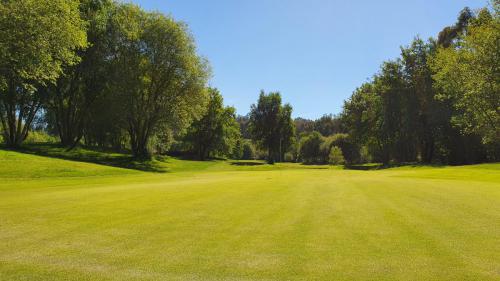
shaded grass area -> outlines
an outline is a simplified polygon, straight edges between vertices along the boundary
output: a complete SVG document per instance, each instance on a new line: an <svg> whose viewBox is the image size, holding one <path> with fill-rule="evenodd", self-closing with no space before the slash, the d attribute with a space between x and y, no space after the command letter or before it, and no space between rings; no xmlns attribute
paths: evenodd
<svg viewBox="0 0 500 281"><path fill-rule="evenodd" d="M137 174L141 172L148 172L143 176L150 175L168 173L217 172L232 171L255 171L301 169L338 169L341 167L315 166L302 167L302 165L290 163L281 163L274 165L269 165L262 161L233 160L229 161L213 160L208 161L184 160L177 158L164 156L145 162L136 161L126 154L107 152L83 148L79 148L69 151L56 145L46 144L27 145L18 151L4 150L0 149L0 178L10 179L23 178L57 178L61 179L73 177L84 177L129 174Z"/></svg>
<svg viewBox="0 0 500 281"><path fill-rule="evenodd" d="M106 151L102 151L95 149L78 147L72 150L68 150L56 144L26 144L18 151L25 153L48 157L84 162L93 163L115 167L151 172L165 172L167 171L163 165L161 165L160 161L154 159L150 160L138 161L128 154L118 153Z"/></svg>
<svg viewBox="0 0 500 281"><path fill-rule="evenodd" d="M114 167L78 161L72 161L56 158L39 156L31 154L5 150L0 150L0 180L0 184L7 182L12 184L12 180L17 181L16 184L20 184L22 179L32 179L53 178L64 179L78 177L97 177L115 175L123 175L138 172L133 170L116 168Z"/></svg>
<svg viewBox="0 0 500 281"><path fill-rule="evenodd" d="M431 167L435 168L446 167L446 165L438 164L418 163L414 162L410 162L408 163L397 163L387 164L377 163L359 164L355 164L345 165L345 169L356 170L364 171L390 169L404 167L414 168L423 167Z"/></svg>
<svg viewBox="0 0 500 281"><path fill-rule="evenodd" d="M345 170L333 167L314 167L297 164L255 165L255 161L240 165L222 161L189 161L167 158L159 162L170 173L154 173L0 150L0 242L0 280L327 280L499 280L500 273L500 164L453 167L403 167L391 169L365 171Z"/></svg>

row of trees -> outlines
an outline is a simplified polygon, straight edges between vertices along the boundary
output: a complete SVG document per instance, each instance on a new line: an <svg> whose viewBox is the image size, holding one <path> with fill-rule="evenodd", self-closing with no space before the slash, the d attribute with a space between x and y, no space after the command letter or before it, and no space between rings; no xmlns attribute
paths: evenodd
<svg viewBox="0 0 500 281"><path fill-rule="evenodd" d="M256 148L250 141L242 139L234 108L224 106L222 97L218 91L206 86L210 73L208 62L197 54L194 41L185 24L163 14L147 12L132 4L123 4L110 0L7 0L0 3L0 113L3 141L12 148L19 147L34 127L42 127L50 133L58 136L62 145L70 149L83 142L87 145L130 150L135 157L146 158L153 152L168 152L172 143L177 141L179 150L191 153L203 160L210 157L254 157ZM280 93L262 93L257 104L252 107L249 130L258 149L266 151L268 162L281 161L292 143L294 134L291 105L282 105Z"/></svg>
<svg viewBox="0 0 500 281"><path fill-rule="evenodd" d="M197 54L195 45L186 25L162 14L142 11L138 6L106 0L6 0L0 3L0 118L4 142L11 147L18 148L35 127L58 136L62 145L70 149L82 144L130 151L137 158L147 158L153 153L179 152L193 155L202 160L215 157L244 159L263 158L269 162L298 161L311 164L381 162L437 162L456 164L500 160L500 110L499 67L500 45L499 0L492 1L492 9L483 9L475 13L465 8L454 25L443 29L438 38L425 41L417 38L408 46L401 49L401 58L384 63L372 80L359 87L345 104L340 116L326 115L316 120L292 119L292 106L283 103L279 92L262 92L247 116L236 116L235 108L224 106L222 96L217 89L207 87L210 70L208 62Z"/></svg>
<svg viewBox="0 0 500 281"><path fill-rule="evenodd" d="M361 147L367 147L374 160L385 163L422 161L427 163L436 162L458 164L500 160L500 154L500 5L500 1L493 1L491 10L485 8L475 13L466 8L460 14L457 24L443 29L437 40L431 39L426 42L417 37L409 46L401 48L401 57L396 60L385 62L374 78L357 89L349 100L345 102L341 120L346 133Z"/></svg>
<svg viewBox="0 0 500 281"><path fill-rule="evenodd" d="M210 73L206 60L197 55L194 41L185 24L159 13L146 12L131 4L120 4L110 0L7 0L0 3L0 114L5 142L12 147L17 147L25 140L35 118L39 115L43 115L49 127L58 134L63 145L72 148L84 138L86 143L122 145L124 137L128 140L131 151L137 157L147 157L150 153L148 145L153 138L160 137L166 131L183 129L203 112L207 99L206 83Z"/></svg>
<svg viewBox="0 0 500 281"><path fill-rule="evenodd" d="M385 62L370 82L365 83L354 92L350 99L345 102L343 112L338 116L326 115L316 121L298 118L294 122L296 134L292 138L288 133L281 136L289 140L285 146L290 156L278 160L300 161L306 163L322 164L331 162L330 156L342 151L343 160L349 164L377 161L387 164L393 162L411 162L463 164L500 160L500 24L499 19L500 5L498 0L491 3L491 9L485 8L475 12L465 8L460 14L456 24L445 28L439 34L438 38L425 41L417 37L410 45L401 48L401 58ZM256 132L252 130L252 118L239 117L243 136L254 137ZM271 131L275 134L281 133L276 129ZM271 127L273 122L265 121ZM277 135L273 140L280 141Z"/></svg>

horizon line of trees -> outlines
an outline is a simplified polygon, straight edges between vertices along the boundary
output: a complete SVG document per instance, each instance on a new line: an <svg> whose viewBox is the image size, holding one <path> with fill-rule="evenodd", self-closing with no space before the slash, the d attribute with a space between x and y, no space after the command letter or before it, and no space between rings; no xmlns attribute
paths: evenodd
<svg viewBox="0 0 500 281"><path fill-rule="evenodd" d="M371 80L360 86L345 103L340 115L325 115L315 120L292 118L292 105L283 103L280 92L261 92L247 116L237 116L235 107L225 106L220 91L207 85L211 73L208 61L197 54L194 40L186 24L159 13L145 11L136 5L107 0L5 0L0 3L0 117L3 142L11 148L19 148L29 135L39 136L38 131L43 131L58 138L61 145L70 150L79 145L98 147L130 152L135 158L148 159L154 154L184 154L203 160L214 158L263 159L270 163L289 161L310 164L356 164L374 161L386 164L411 162L457 164L500 161L500 0L493 0L490 7L473 12L466 7L460 14L456 23L443 29L436 39L423 40L416 37L409 46L401 47L400 58L385 62Z"/></svg>

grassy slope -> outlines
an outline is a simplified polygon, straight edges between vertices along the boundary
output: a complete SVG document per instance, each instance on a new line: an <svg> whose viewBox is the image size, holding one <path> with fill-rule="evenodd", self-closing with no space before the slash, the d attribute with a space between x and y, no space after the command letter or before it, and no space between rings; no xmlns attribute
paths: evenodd
<svg viewBox="0 0 500 281"><path fill-rule="evenodd" d="M169 159L163 164L168 173L150 173L86 163L35 156L0 150L0 271L0 280L496 280L500 279L500 164L463 167L433 168L428 167L400 168L377 171L353 171L287 164L273 167L267 165L241 166L225 162L200 162Z"/></svg>

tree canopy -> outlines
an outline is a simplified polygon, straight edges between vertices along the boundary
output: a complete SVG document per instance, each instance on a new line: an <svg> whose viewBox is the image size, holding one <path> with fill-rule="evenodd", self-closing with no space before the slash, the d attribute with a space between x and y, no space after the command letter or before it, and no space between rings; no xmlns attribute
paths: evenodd
<svg viewBox="0 0 500 281"><path fill-rule="evenodd" d="M249 125L249 130L253 139L259 143L261 147L267 151L267 161L270 163L283 160L285 152L287 151L294 141L293 137L295 133L295 128L294 123L291 117L292 111L292 107L288 104L282 105L281 96L279 92L274 92L267 94L262 90L257 103L251 106Z"/></svg>
<svg viewBox="0 0 500 281"><path fill-rule="evenodd" d="M150 138L163 126L179 128L189 125L190 121L201 114L206 102L206 94L205 85L209 75L209 70L207 62L197 54L194 41L185 24L159 13L151 13L145 12L135 5L128 4L119 6L113 20L113 33L116 51L113 61L113 72L112 87L122 105L123 121L129 134L130 144L133 154L137 157L148 157L150 153L148 146Z"/></svg>
<svg viewBox="0 0 500 281"><path fill-rule="evenodd" d="M190 146L192 151L196 153L200 160L204 160L210 157L218 156L225 157L229 157L233 152L240 139L240 130L239 125L236 121L235 111L235 107L224 107L222 96L217 89L208 88L209 99L206 111L200 119L194 121L188 130L185 140Z"/></svg>
<svg viewBox="0 0 500 281"><path fill-rule="evenodd" d="M466 8L461 11L455 23L443 28L436 38L425 40L417 37L401 49L400 56L384 62L377 73L353 92L345 102L341 114L326 114L315 120L298 117L292 120L292 105L283 103L280 92L261 92L257 102L251 106L249 114L236 116L236 108L225 106L218 89L207 87L211 72L208 61L197 53L195 41L186 24L162 13L145 11L136 5L110 0L2 0L0 4L0 123L3 141L10 147L18 148L33 130L45 131L68 149L83 145L127 151L137 158L146 159L156 153L193 153L203 160L212 157L228 157L250 159L265 159L270 163L281 161L300 161L317 164L340 163L352 164L374 161L386 164L415 162L430 163L465 164L500 160L500 0L493 0L490 6L476 11Z"/></svg>
<svg viewBox="0 0 500 281"><path fill-rule="evenodd" d="M5 139L9 146L17 147L26 139L32 122L46 98L46 94L40 89L44 86L55 83L57 78L62 74L64 65L75 65L81 60L76 51L87 46L85 21L79 16L79 1L73 0L4 0L0 4L0 118Z"/></svg>

